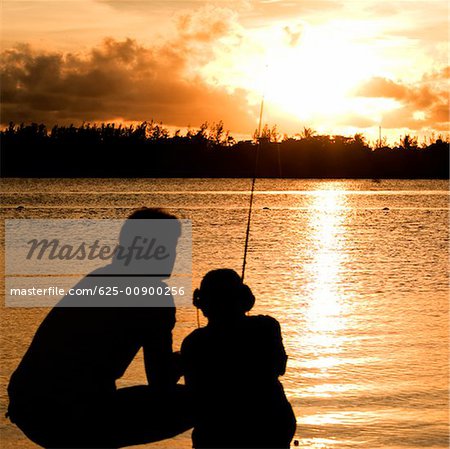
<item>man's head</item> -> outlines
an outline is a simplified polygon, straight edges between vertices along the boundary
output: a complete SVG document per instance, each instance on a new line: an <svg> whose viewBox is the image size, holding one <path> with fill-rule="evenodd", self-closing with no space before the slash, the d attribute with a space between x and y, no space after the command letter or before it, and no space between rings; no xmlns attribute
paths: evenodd
<svg viewBox="0 0 450 449"><path fill-rule="evenodd" d="M130 222L130 220L174 220L171 225L170 230L177 239L181 234L181 224L176 216L161 208L154 208L142 207L137 209L130 214L121 229L119 239L119 243L122 244L129 240L129 235L132 229L136 226L135 222Z"/></svg>
<svg viewBox="0 0 450 449"><path fill-rule="evenodd" d="M251 309L255 302L255 298L249 287L243 283L241 277L233 269L219 269L208 272L204 277L199 288L194 293L194 305L200 309L206 317L221 320L243 315Z"/></svg>
<svg viewBox="0 0 450 449"><path fill-rule="evenodd" d="M181 223L176 216L160 208L151 208L143 207L132 212L122 226L119 237L119 244L123 249L123 253L132 256L127 258L116 255L116 263L124 265L127 270L138 274L169 275L172 271L175 260L177 243L181 233Z"/></svg>

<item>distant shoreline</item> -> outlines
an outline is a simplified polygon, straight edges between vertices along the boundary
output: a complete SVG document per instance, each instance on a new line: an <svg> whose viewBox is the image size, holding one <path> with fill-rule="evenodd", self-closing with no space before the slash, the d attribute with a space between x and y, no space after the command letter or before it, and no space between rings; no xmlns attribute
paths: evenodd
<svg viewBox="0 0 450 449"><path fill-rule="evenodd" d="M209 129L206 124L197 131L190 131L185 135L176 133L172 136L163 128L157 125L144 123L140 126L124 128L111 125L70 127L55 127L49 132L45 125L12 125L1 132L1 177L60 178L241 178L296 179L449 179L449 142L439 138L420 146L415 138L405 135L397 146L390 147L380 142L374 147L369 146L363 135L357 134L351 137L315 135L313 131L305 129L303 135L293 138L286 137L281 140L269 133L257 139L237 142L221 127Z"/></svg>

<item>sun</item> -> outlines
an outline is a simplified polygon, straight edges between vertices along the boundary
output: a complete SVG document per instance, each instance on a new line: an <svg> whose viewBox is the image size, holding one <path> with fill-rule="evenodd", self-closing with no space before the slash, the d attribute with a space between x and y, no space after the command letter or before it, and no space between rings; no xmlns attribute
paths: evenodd
<svg viewBox="0 0 450 449"><path fill-rule="evenodd" d="M359 43L345 31L331 28L311 28L305 30L300 44L295 47L281 45L269 47L264 94L267 101L280 110L302 120L308 120L316 117L333 116L349 113L355 106L352 93L358 84L372 76L379 61L375 54Z"/></svg>
<svg viewBox="0 0 450 449"><path fill-rule="evenodd" d="M210 84L227 88L231 93L242 88L257 129L261 101L264 97L263 123L277 126L280 131L288 134L299 132L302 126L308 126L321 133L340 133L347 135L362 132L374 139L386 113L392 113L402 105L394 98L365 97L358 95L358 90L373 77L397 79L401 62L393 65L389 53L392 43L382 38L386 24L374 19L332 19L319 24L303 22L293 17L291 22L276 23L270 26L263 26L243 32L239 45L226 49L218 46L215 56L201 70L202 77Z"/></svg>

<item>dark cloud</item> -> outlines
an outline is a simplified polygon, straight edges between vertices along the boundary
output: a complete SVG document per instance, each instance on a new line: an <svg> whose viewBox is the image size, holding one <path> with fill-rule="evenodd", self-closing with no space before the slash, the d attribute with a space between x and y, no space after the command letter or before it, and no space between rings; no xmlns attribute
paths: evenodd
<svg viewBox="0 0 450 449"><path fill-rule="evenodd" d="M215 52L224 47L221 41L224 37L235 42L240 42L242 39L242 30L237 22L235 14L231 9L208 5L191 12L181 13L177 15L176 24L177 37L167 44L179 53L180 48L189 52L191 63L193 55L201 63L209 63L214 56Z"/></svg>
<svg viewBox="0 0 450 449"><path fill-rule="evenodd" d="M360 88L357 93L358 95L366 97L380 97L400 99L404 98L406 91L405 87L390 80L385 78L379 77L374 77L363 85Z"/></svg>
<svg viewBox="0 0 450 449"><path fill-rule="evenodd" d="M439 70L434 71L430 73L426 73L423 77L424 82L425 81L447 81L447 83L450 79L450 65Z"/></svg>
<svg viewBox="0 0 450 449"><path fill-rule="evenodd" d="M383 126L390 128L394 128L407 127L413 129L419 129L427 127L432 127L437 129L448 128L449 122L449 99L447 90L442 88L442 82L448 80L450 72L448 66L439 71L424 75L421 82L414 85L401 84L385 78L375 77L368 81L359 88L356 94L363 97L382 98L390 98L398 101L401 106L397 109L385 114L383 118ZM417 116L418 112L422 113L424 117Z"/></svg>
<svg viewBox="0 0 450 449"><path fill-rule="evenodd" d="M238 132L250 132L255 125L246 100L246 92L238 90L231 93L221 88L210 86L201 78L192 74L187 75L187 69L199 64L200 55L214 55L191 44L212 41L228 31L227 24L209 21L200 32L195 31L195 20L186 16L184 24L179 24L180 36L161 47L147 48L130 39L119 41L109 38L85 55L35 52L29 47L24 45L3 52L1 67L2 84L1 99L1 123L34 121L52 123L113 120L118 119L138 121L151 119L162 120L166 125L185 126L196 126L202 122L223 120L227 126Z"/></svg>

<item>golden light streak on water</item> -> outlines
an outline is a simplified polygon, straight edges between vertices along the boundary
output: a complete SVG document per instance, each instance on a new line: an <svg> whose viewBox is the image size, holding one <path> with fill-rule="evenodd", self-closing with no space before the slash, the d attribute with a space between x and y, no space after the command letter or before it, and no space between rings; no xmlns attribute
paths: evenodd
<svg viewBox="0 0 450 449"><path fill-rule="evenodd" d="M311 262L307 268L309 275L310 283L308 287L310 300L307 306L305 321L308 328L302 343L313 349L314 355L303 364L303 368L319 370L320 374L318 378L319 384L311 386L306 392L317 397L328 397L338 392L342 392L342 386L332 381L332 376L328 372L341 363L341 357L342 333L346 326L346 314L345 295L343 291L342 265L346 258L345 251L346 242L345 227L348 211L344 186L334 184L331 190L328 182L318 186L317 194L312 196L312 202L310 206L309 222L311 241ZM339 415L313 414L299 418L299 424L321 425L328 424L336 424L339 419ZM313 438L310 442L314 448L326 447L326 443L317 441Z"/></svg>
<svg viewBox="0 0 450 449"><path fill-rule="evenodd" d="M311 208L310 220L312 248L312 262L307 268L311 281L309 285L310 293L310 300L306 314L306 321L309 329L310 343L318 347L334 348L339 346L339 342L334 334L345 327L345 319L343 315L343 308L341 266L345 257L342 250L345 246L344 222L346 218L345 197L339 190L326 190L324 185L324 190L318 195L314 196ZM323 360L323 366L330 366L330 358Z"/></svg>

